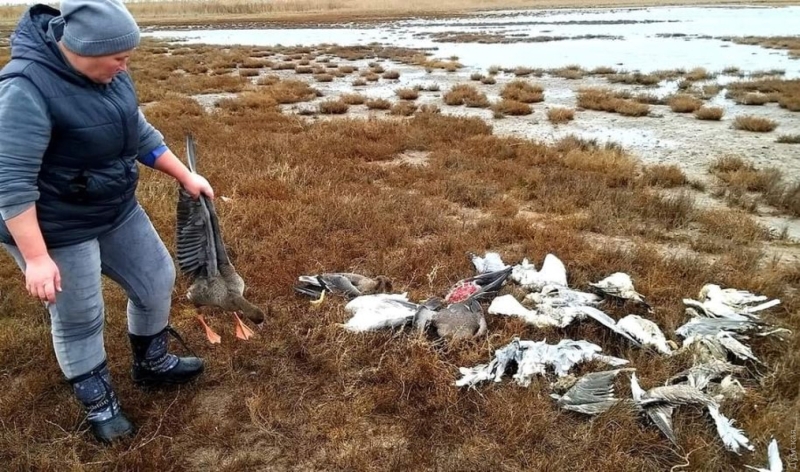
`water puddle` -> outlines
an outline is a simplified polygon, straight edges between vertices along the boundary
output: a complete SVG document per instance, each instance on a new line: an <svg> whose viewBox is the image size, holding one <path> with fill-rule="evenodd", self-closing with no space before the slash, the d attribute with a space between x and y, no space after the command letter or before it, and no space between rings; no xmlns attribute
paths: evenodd
<svg viewBox="0 0 800 472"><path fill-rule="evenodd" d="M769 36L796 35L800 17L800 6L775 8L727 7L673 7L630 9L553 10L481 13L464 18L443 20L431 19L405 20L347 28L246 29L163 31L152 31L144 34L161 38L178 38L186 41L228 45L238 44L257 45L311 46L324 43L344 45L363 45L374 43L403 47L433 49L437 57L458 56L461 63L471 69L484 69L494 65L505 67L525 66L543 68L554 68L575 64L588 68L607 66L645 72L666 69L704 67L715 72L734 65L746 71L783 69L788 77L800 77L800 61L791 59L785 51L765 49L757 46L741 45L715 38L730 36ZM518 39L539 37L572 38L592 35L621 38L563 39L555 41L496 44L437 42L434 35L448 32L500 35Z"/></svg>

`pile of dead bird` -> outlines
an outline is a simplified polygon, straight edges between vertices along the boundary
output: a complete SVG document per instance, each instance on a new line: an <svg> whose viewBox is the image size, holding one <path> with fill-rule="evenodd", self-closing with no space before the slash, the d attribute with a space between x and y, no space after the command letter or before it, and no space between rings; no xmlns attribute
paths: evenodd
<svg viewBox="0 0 800 472"><path fill-rule="evenodd" d="M628 360L603 354L600 346L585 340L562 339L554 344L515 338L507 345L495 350L493 358L486 364L459 368L461 376L454 385L473 389L482 382L500 382L508 375L520 386L527 387L535 376L553 372L558 380L550 384L554 391L551 396L561 408L587 415L597 415L620 403L628 404L651 421L674 443L678 442L672 427L672 416L676 407L694 405L707 410L726 449L739 454L741 450L754 450L744 431L722 412L726 400L741 398L746 392L735 376L744 374L749 364L762 365L746 343L750 336L780 336L789 330L771 326L761 318L761 313L778 305L779 301L745 291L708 284L701 288L697 299L683 299L688 321L674 331L682 340L681 344L667 338L657 324L645 316L654 313L645 297L636 291L630 275L618 272L589 285L590 293L568 287L566 267L554 254L547 254L539 270L527 259L514 266L505 264L499 254L490 251L483 256L470 255L477 274L457 282L443 299L436 296L415 304L404 294L392 294L391 281L384 277L371 278L354 273L329 273L299 277L294 290L315 299L312 303L321 304L328 293L347 298L345 309L352 317L343 325L346 330L360 332L411 325L417 330L450 339L480 336L488 332L481 302L489 302L488 313L492 315L518 317L536 327L564 327L577 322L595 322L610 330L624 342L664 357L686 352L692 354L693 366L647 390L641 387ZM598 308L608 302L629 304L645 315L631 314L616 320ZM577 378L569 373L574 366L589 361L596 361L612 366L611 370L589 373ZM631 398L617 398L613 383L621 372L630 380ZM769 449L769 471L783 470L774 438ZM509 294L498 296L499 289L506 283L516 284L523 296Z"/></svg>

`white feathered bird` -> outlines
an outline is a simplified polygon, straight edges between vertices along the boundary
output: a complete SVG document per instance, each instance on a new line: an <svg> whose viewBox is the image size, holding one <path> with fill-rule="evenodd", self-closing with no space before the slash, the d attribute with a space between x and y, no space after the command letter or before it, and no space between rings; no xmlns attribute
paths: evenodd
<svg viewBox="0 0 800 472"><path fill-rule="evenodd" d="M402 294L384 294L364 295L354 298L345 305L345 311L354 315L343 325L347 330L357 332L376 330L391 327L401 326L411 321L420 306L409 301L406 293Z"/></svg>
<svg viewBox="0 0 800 472"><path fill-rule="evenodd" d="M621 272L616 272L598 282L588 284L592 287L604 295L613 299L627 300L639 303L650 310L650 306L645 300L644 296L639 293L635 290L633 282L629 274Z"/></svg>
<svg viewBox="0 0 800 472"><path fill-rule="evenodd" d="M617 327L622 331L626 333L644 346L648 346L652 347L661 354L669 356L677 346L673 341L668 341L663 333L655 322L634 314L629 314L616 322Z"/></svg>

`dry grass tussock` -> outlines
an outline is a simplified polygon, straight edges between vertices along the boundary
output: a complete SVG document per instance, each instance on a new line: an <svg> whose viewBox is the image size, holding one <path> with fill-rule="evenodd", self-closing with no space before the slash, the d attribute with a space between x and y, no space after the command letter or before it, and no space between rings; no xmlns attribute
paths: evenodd
<svg viewBox="0 0 800 472"><path fill-rule="evenodd" d="M792 79L764 78L764 79L741 81L728 84L728 91L726 96L744 104L763 104L771 102L776 102L783 108L793 111L800 111L800 79Z"/></svg>
<svg viewBox="0 0 800 472"><path fill-rule="evenodd" d="M618 113L625 116L645 116L649 114L650 110L649 105L617 96L611 90L599 88L581 88L578 92L578 106L586 109Z"/></svg>
<svg viewBox="0 0 800 472"><path fill-rule="evenodd" d="M469 107L484 108L488 107L490 104L485 94L477 90L474 86L467 84L456 84L442 96L445 104L453 106L464 105Z"/></svg>
<svg viewBox="0 0 800 472"><path fill-rule="evenodd" d="M574 120L574 110L566 108L560 107L552 107L547 112L547 116L549 121L554 124L559 124L568 122Z"/></svg>
<svg viewBox="0 0 800 472"><path fill-rule="evenodd" d="M724 113L724 109L720 107L711 107L703 106L695 111L694 116L698 119L703 120L720 121Z"/></svg>
<svg viewBox="0 0 800 472"><path fill-rule="evenodd" d="M800 182L787 182L779 169L773 168L759 169L739 156L725 156L718 159L709 167L709 171L720 179L725 185L718 193L726 198L729 203L749 209L755 209L758 202L765 203L784 211L792 216L800 216Z"/></svg>
<svg viewBox="0 0 800 472"><path fill-rule="evenodd" d="M530 83L524 80L514 80L504 86L500 94L501 97L508 100L512 100L525 103L536 103L544 100L543 88L538 85Z"/></svg>
<svg viewBox="0 0 800 472"><path fill-rule="evenodd" d="M0 456L5 470L290 470L373 470L377 467L401 470L520 470L663 471L683 463L688 450L693 470L743 470L743 464L762 464L767 440L774 434L784 448L795 425L787 410L800 390L800 338L795 334L784 344L771 338L754 340L754 351L766 364L760 378L743 378L751 393L731 406L733 414L758 447L758 454L739 457L722 449L709 418L689 408L677 409L675 425L681 449L676 448L635 412L621 407L593 419L558 409L548 395L548 380L538 379L527 389L506 381L469 390L453 387L459 367L487 362L495 350L517 336L529 339L585 338L602 346L604 353L631 359L646 387L657 385L692 362L682 357L666 359L630 347L591 322L560 330L536 330L518 321L488 315L489 335L464 343L434 343L405 332L348 333L340 326L347 318L338 299L314 308L291 290L297 276L329 270L350 270L392 277L396 291L407 291L414 300L445 292L457 280L473 273L466 251L499 250L508 262L555 253L567 264L571 286L581 288L615 271L629 272L656 309L655 319L668 335L685 320L681 298L694 297L703 283L714 282L782 298L778 314L796 313L800 301L790 286L799 282L798 272L775 265L759 266L759 236L734 212L707 213L685 196L665 197L639 171L639 164L618 148L571 138L552 145L495 136L485 121L424 112L402 120L337 118L312 122L268 108L222 107L209 114L191 107L184 93L164 98L186 106L144 109L180 156L185 132L197 136L199 169L216 187L218 216L235 264L248 284L248 297L273 309L267 326L247 343L233 338L231 316L208 315L208 322L223 335L221 346L206 345L193 308L185 301L186 280L178 278L171 321L207 364L206 374L190 387L146 393L134 387L127 375L130 357L125 322L126 298L117 285L107 284L105 337L110 368L124 408L141 429L133 440L109 448L96 445L80 423L81 416L50 349L50 331L39 304L25 294L20 272L7 256L0 257ZM176 185L172 180L145 168L137 195L170 249L174 251ZM715 248L715 259L709 263L659 252L657 244L690 229ZM631 248L592 245L589 232L619 238L634 236L642 241ZM379 166L409 151L426 153L428 166ZM780 322L798 333L798 317L784 316ZM615 319L626 314L623 308L608 308ZM622 383L620 397L630 395ZM542 217L530 219L530 208Z"/></svg>
<svg viewBox="0 0 800 472"><path fill-rule="evenodd" d="M702 100L696 98L690 95L684 94L679 94L672 97L668 100L668 104L671 110L677 113L692 113L699 109L703 104Z"/></svg>
<svg viewBox="0 0 800 472"><path fill-rule="evenodd" d="M742 115L736 117L732 126L736 129L754 132L770 132L777 128L778 124L776 121L764 117L749 115Z"/></svg>

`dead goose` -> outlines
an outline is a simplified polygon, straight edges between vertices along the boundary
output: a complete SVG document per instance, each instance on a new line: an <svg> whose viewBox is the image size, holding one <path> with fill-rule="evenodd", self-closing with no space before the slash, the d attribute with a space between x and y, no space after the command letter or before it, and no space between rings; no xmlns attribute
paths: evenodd
<svg viewBox="0 0 800 472"><path fill-rule="evenodd" d="M254 323L259 324L265 320L265 312L244 298L245 283L230 261L223 242L220 228L213 202L202 195L195 200L181 187L177 207L177 261L182 273L192 280L186 296L198 308L202 306L218 307L234 315L236 327L236 336L241 339L247 339L254 334L240 319L237 312L241 312ZM186 135L187 158L190 172L196 172L196 150L192 135ZM208 340L212 343L219 343L222 339L206 323L202 314L198 313L198 319L205 330Z"/></svg>
<svg viewBox="0 0 800 472"><path fill-rule="evenodd" d="M627 273L617 272L595 283L588 284L602 295L615 300L619 300L623 301L627 300L635 302L640 304L650 311L650 305L646 302L644 296L636 291L631 278Z"/></svg>
<svg viewBox="0 0 800 472"><path fill-rule="evenodd" d="M756 303L760 304L756 307L751 307L750 309L762 310L780 304L780 300L768 300L768 297L761 295L756 295L748 291L731 288L722 289L719 285L713 284L706 284L701 289L699 293L699 301L716 300L734 308L744 308Z"/></svg>
<svg viewBox="0 0 800 472"><path fill-rule="evenodd" d="M462 302L454 303L444 307L441 299L435 297L427 301L418 309L413 322L418 332L425 332L428 328L432 328L440 338L463 339L481 336L487 332L487 325L480 303L472 297Z"/></svg>
<svg viewBox="0 0 800 472"><path fill-rule="evenodd" d="M323 302L326 292L343 297L349 300L359 296L392 291L392 284L390 279L382 275L372 278L360 274L343 272L341 273L325 273L310 276L302 275L298 277L298 283L295 287L296 292L316 298L313 304L319 304Z"/></svg>
<svg viewBox="0 0 800 472"><path fill-rule="evenodd" d="M633 314L629 314L616 322L616 327L638 341L643 346L648 346L653 348L660 353L667 356L671 355L674 349L678 348L677 344L673 341L667 339L656 323L652 321Z"/></svg>
<svg viewBox="0 0 800 472"><path fill-rule="evenodd" d="M412 320L419 307L416 303L410 302L405 294L382 294L362 295L354 298L346 304L344 310L354 315L343 325L345 329L355 332L362 332L401 326L405 325Z"/></svg>
<svg viewBox="0 0 800 472"><path fill-rule="evenodd" d="M733 421L725 417L719 410L719 406L713 398L696 387L686 384L653 387L646 391L641 388L634 372L631 376L631 392L635 404L644 411L651 420L674 444L678 443L672 427L672 413L677 406L688 405L697 405L707 408L715 423L718 434L726 448L738 454L740 446L753 451L752 446L741 430L733 426Z"/></svg>

